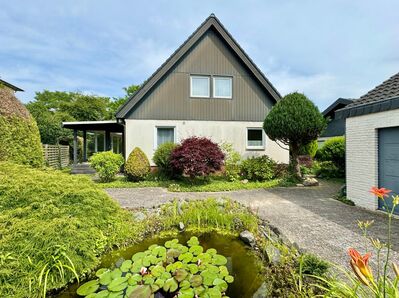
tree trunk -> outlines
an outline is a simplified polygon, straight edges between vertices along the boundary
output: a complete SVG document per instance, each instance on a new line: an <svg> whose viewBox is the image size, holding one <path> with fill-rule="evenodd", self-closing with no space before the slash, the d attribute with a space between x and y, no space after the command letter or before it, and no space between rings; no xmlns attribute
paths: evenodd
<svg viewBox="0 0 399 298"><path fill-rule="evenodd" d="M290 144L290 169L293 176L299 180L303 179L302 178L300 167L298 159L299 155L299 146L295 144Z"/></svg>

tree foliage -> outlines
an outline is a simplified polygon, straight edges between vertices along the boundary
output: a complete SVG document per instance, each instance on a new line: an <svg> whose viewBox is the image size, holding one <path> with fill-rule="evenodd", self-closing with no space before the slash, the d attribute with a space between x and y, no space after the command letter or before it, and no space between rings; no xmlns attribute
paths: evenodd
<svg viewBox="0 0 399 298"><path fill-rule="evenodd" d="M289 147L291 156L290 163L293 173L300 178L300 170L298 164L298 157L300 148L314 140L317 139L326 126L326 121L315 105L303 94L295 92L287 95L275 105L267 116L264 122L264 129L266 133L271 140L279 142Z"/></svg>

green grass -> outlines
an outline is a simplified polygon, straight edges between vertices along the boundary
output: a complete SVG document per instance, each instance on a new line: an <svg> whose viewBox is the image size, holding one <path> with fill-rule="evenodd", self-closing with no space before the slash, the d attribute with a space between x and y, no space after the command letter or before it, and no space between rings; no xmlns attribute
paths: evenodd
<svg viewBox="0 0 399 298"><path fill-rule="evenodd" d="M239 181L230 182L221 177L212 177L208 180L197 180L193 182L185 180L181 181L177 180L155 181L151 180L147 181L134 182L128 181L123 177L118 177L115 181L107 183L97 183L102 188L132 188L155 187L163 187L172 192L220 192L227 191L244 190L264 188L269 188L279 186L285 186L292 185L281 179L275 179L262 182L250 181L246 183Z"/></svg>

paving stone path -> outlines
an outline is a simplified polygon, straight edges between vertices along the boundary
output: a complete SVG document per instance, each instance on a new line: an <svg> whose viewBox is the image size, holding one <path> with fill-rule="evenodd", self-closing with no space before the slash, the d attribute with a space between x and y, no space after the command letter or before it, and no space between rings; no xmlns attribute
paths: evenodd
<svg viewBox="0 0 399 298"><path fill-rule="evenodd" d="M368 211L362 208L349 206L331 198L338 192L340 185L332 182L322 181L320 186L308 188L302 187L264 189L211 193L172 193L163 188L119 189L107 189L107 192L125 208L151 208L176 198L181 199L201 199L211 197L217 198L222 197L234 199L248 206L257 211L258 215L280 230L292 243L296 243L300 248L317 255L327 260L342 265L348 265L347 248L354 247L362 253L373 250L369 242L364 239L357 225L358 220L375 220L369 231L370 236L386 240L386 216L381 212ZM399 264L399 219L393 219L393 245L394 249L393 258ZM372 262L376 259L374 252Z"/></svg>

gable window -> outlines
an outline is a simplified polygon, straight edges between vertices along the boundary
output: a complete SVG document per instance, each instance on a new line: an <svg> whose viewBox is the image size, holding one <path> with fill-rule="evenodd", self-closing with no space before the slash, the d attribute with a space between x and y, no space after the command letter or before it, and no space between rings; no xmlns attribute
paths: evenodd
<svg viewBox="0 0 399 298"><path fill-rule="evenodd" d="M210 97L210 78L207 76L190 76L190 96L193 97Z"/></svg>
<svg viewBox="0 0 399 298"><path fill-rule="evenodd" d="M231 99L232 97L232 77L214 77L213 80L213 97L218 98L227 98Z"/></svg>
<svg viewBox="0 0 399 298"><path fill-rule="evenodd" d="M175 142L175 127L156 127L156 137L155 148L156 148L160 145L169 142Z"/></svg>
<svg viewBox="0 0 399 298"><path fill-rule="evenodd" d="M247 128L247 149L264 149L265 146L264 141L264 136L263 129L261 128Z"/></svg>

